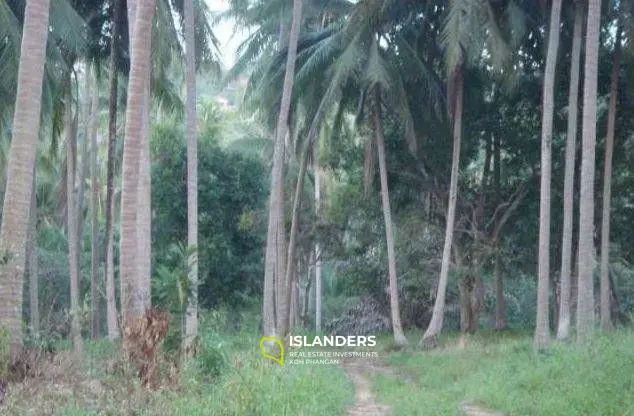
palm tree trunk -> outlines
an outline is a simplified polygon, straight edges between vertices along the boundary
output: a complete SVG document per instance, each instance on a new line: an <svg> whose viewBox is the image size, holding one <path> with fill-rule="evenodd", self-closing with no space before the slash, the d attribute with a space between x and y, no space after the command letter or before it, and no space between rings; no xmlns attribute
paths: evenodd
<svg viewBox="0 0 634 416"><path fill-rule="evenodd" d="M83 243L84 225L85 219L84 214L85 184L88 177L89 157L88 148L91 101L90 66L89 62L86 61L84 93L85 93L82 112L83 126L81 138L82 140L77 159L78 183L76 218L77 222L77 233L75 238L77 239L77 267L79 278L78 285L80 298L83 299L84 288L83 275L81 268L81 255L83 252Z"/></svg>
<svg viewBox="0 0 634 416"><path fill-rule="evenodd" d="M609 273L610 225L611 192L612 170L612 160L614 144L615 122L617 107L618 89L620 65L621 33L620 22L617 30L611 78L611 88L608 115L604 162L602 222L601 247L601 264L600 268L601 288L601 327L603 331L610 331L613 327L611 317L611 295Z"/></svg>
<svg viewBox="0 0 634 416"><path fill-rule="evenodd" d="M198 266L197 262L198 228L198 209L197 194L198 188L197 137L196 88L196 82L194 20L193 0L184 0L186 57L187 105L187 123L186 127L187 145L187 196L188 242L189 250L193 249L189 277L191 291L187 306L185 324L185 351L187 351L197 334L197 304Z"/></svg>
<svg viewBox="0 0 634 416"><path fill-rule="evenodd" d="M90 154L91 188L92 192L91 199L91 293L92 304L91 313L91 333L93 339L98 339L100 335L100 304L101 282L99 274L100 259L99 252L99 225L98 221L99 217L98 211L99 205L99 184L97 164L97 155L98 149L97 138L97 134L99 123L99 94L98 83L95 81L95 89L92 98L90 125L90 139L91 143Z"/></svg>
<svg viewBox="0 0 634 416"><path fill-rule="evenodd" d="M538 262L537 317L534 344L537 349L543 349L549 346L550 340L549 317L549 281L550 263L549 259L550 239L550 194L553 120L554 110L554 90L557 54L559 45L559 32L561 8L561 0L554 0L552 4L550 22L548 46L544 76L541 145L541 173L540 196L540 216Z"/></svg>
<svg viewBox="0 0 634 416"><path fill-rule="evenodd" d="M139 176L138 180L136 225L137 253L136 262L138 272L134 283L135 289L134 301L136 310L145 311L150 305L151 263L151 172L150 149L150 120L149 109L150 103L149 96L151 65L146 75L141 122L140 145ZM132 39L136 22L136 18L139 5L136 0L127 1L129 28L129 38ZM148 43L145 47L151 50L151 34ZM130 49L133 49L132 41L130 41Z"/></svg>
<svg viewBox="0 0 634 416"><path fill-rule="evenodd" d="M293 16L289 41L285 74L280 110L278 117L274 147L273 163L271 179L271 193L269 207L269 222L267 234L267 242L265 260L265 272L263 314L264 334L268 336L277 334L276 325L274 290L277 281L279 287L279 280L284 279L284 272L280 273L284 268L286 264L282 261L284 253L280 246L285 239L285 235L278 235L283 231L284 211L284 191L283 175L284 165L284 141L288 128L287 123L289 114L299 35L303 0L293 0ZM284 310L284 305L280 306L278 313ZM283 296L282 292L278 293L277 297Z"/></svg>
<svg viewBox="0 0 634 416"><path fill-rule="evenodd" d="M12 139L8 162L2 220L0 228L0 255L9 254L8 262L0 268L0 327L8 328L11 332L13 359L17 358L21 352L22 342L21 322L22 318L22 296L26 249L26 240L29 218L24 213L29 211L33 189L32 185L40 121L42 86L48 28L50 0L31 1L26 2L19 66Z"/></svg>
<svg viewBox="0 0 634 416"><path fill-rule="evenodd" d="M504 295L504 277L502 267L502 262L500 250L500 237L498 236L494 242L495 251L494 256L494 269L495 291L496 302L495 323L495 330L501 330L507 328L506 309ZM494 176L494 182L496 206L500 205L501 191L501 140L498 134L493 142ZM496 230L499 226L499 219L496 215Z"/></svg>
<svg viewBox="0 0 634 416"><path fill-rule="evenodd" d="M589 341L592 337L594 322L593 268L594 262L593 250L594 232L594 186L595 164L596 126L598 56L601 10L601 0L589 0L587 22L584 79L583 113L582 124L582 155L580 189L580 200L578 270L577 334L577 342L582 343Z"/></svg>
<svg viewBox="0 0 634 416"><path fill-rule="evenodd" d="M317 334L321 333L322 327L322 299L323 295L322 282L322 273L321 250L318 240L315 244L314 254L315 260L315 330ZM319 220L321 211L321 174L319 170L319 166L317 161L316 152L315 152L314 163L314 174L315 180L314 184L315 188L315 212L317 220Z"/></svg>
<svg viewBox="0 0 634 416"><path fill-rule="evenodd" d="M579 2L575 2L575 10L572 51L571 56L570 85L568 100L568 118L565 162L563 222L562 253L560 280L560 295L558 327L556 336L558 340L566 340L570 337L571 323L571 281L573 213L574 207L574 180L577 126L580 64L583 17L583 5Z"/></svg>
<svg viewBox="0 0 634 416"><path fill-rule="evenodd" d="M374 91L375 96L374 105L374 109L372 113L373 132L375 137L377 148L381 186L381 196L385 225L388 259L388 267L390 302L391 316L393 331L395 346L404 346L408 344L402 328L400 317L396 268L393 225L391 217L391 212L387 179L387 175L384 132L383 131L381 109L381 94L379 85L377 84Z"/></svg>
<svg viewBox="0 0 634 416"><path fill-rule="evenodd" d="M117 120L118 63L119 23L121 8L121 0L111 0L112 14L112 40L110 53L109 74L109 108L107 174L106 208L106 260L104 273L106 277L106 297L108 336L111 340L118 338L119 334L115 296L113 247L114 239L113 233L114 221L114 178Z"/></svg>
<svg viewBox="0 0 634 416"><path fill-rule="evenodd" d="M445 240L443 250L443 255L441 265L441 271L431 320L421 342L426 348L433 348L437 346L438 342L438 338L442 330L444 314L446 289L448 281L449 266L452 247L456 206L460 156L462 111L463 101L463 80L462 73L460 68L456 68L454 76L455 78L453 106L453 152L448 206L446 223Z"/></svg>
<svg viewBox="0 0 634 416"><path fill-rule="evenodd" d="M150 47L152 31L152 22L155 10L155 0L139 0L131 46L132 54L126 111L126 131L124 145L122 185L120 258L122 311L124 326L132 319L143 314L145 309L144 296L139 285L137 255L138 251L137 230L138 190L139 176L140 171L139 162L141 155L141 140L143 119L146 108L145 96L148 70L150 70Z"/></svg>
<svg viewBox="0 0 634 416"><path fill-rule="evenodd" d="M37 338L39 334L40 325L39 306L39 280L38 275L37 238L37 218L36 177L34 168L33 177L33 189L31 197L28 238L27 245L27 251L29 283L29 300L30 314L31 334Z"/></svg>
<svg viewBox="0 0 634 416"><path fill-rule="evenodd" d="M107 235L106 248L106 265L105 269L106 285L106 312L108 331L108 338L111 340L115 340L120 336L118 314L116 304L115 273L114 272L114 233L112 231ZM115 195L112 195L110 205L107 209L114 213L115 207Z"/></svg>
<svg viewBox="0 0 634 416"><path fill-rule="evenodd" d="M294 196L291 220L291 228L289 240L285 277L284 281L286 285L285 291L286 297L285 304L286 310L282 311L282 319L280 327L280 334L283 338L291 328L290 322L291 310L291 303L293 291L293 276L295 273L296 267L295 256L296 258L297 238L299 223L299 211L304 183L305 174L307 169L308 158L308 154L312 146L309 140L307 140L302 151L300 164Z"/></svg>
<svg viewBox="0 0 634 416"><path fill-rule="evenodd" d="M72 103L70 89L72 84L68 83L69 90L67 94L68 99L66 111L67 113L67 130L68 134L67 149L67 177L66 181L67 189L66 193L67 203L67 235L69 255L70 287L71 305L70 304L71 326L71 331L74 349L76 353L82 353L83 345L81 333L80 314L79 291L78 282L79 278L78 261L78 242L76 238L77 234L77 217L75 201L75 172L76 150L77 130L76 119L73 119L72 112Z"/></svg>

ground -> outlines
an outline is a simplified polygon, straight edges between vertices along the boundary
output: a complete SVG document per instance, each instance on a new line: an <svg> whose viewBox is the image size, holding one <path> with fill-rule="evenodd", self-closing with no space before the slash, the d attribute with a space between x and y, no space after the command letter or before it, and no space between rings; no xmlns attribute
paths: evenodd
<svg viewBox="0 0 634 416"><path fill-rule="evenodd" d="M259 355L257 334L243 334L218 338L215 346L224 352L221 360L207 357L178 369L166 362L161 366L162 384L155 392L142 389L133 369L127 368L121 360L118 346L105 341L87 344L83 358L65 350L45 359L24 381L10 384L0 414L5 415L284 415L418 416L422 414L437 415L574 415L634 415L634 332L618 331L607 336L600 336L590 345L581 347L574 344L555 343L547 353L534 353L530 334L509 332L504 334L485 333L470 337L462 349L456 335L443 335L439 349L427 352L415 347L421 333L408 333L411 347L397 352L389 348L390 338L381 339L377 348L380 356L376 361L345 359L337 365L287 365L283 367Z"/></svg>

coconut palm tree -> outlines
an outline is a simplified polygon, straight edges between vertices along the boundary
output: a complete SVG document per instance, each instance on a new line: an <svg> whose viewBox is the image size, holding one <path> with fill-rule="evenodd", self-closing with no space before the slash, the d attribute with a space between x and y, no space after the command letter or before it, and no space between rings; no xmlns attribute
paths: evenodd
<svg viewBox="0 0 634 416"><path fill-rule="evenodd" d="M22 289L23 271L25 267L26 239L29 217L23 214L30 209L34 169L40 123L40 114L42 95L42 83L49 23L49 0L29 0L26 4L22 38L21 43L12 139L7 169L7 179L0 232L0 252L8 255L6 263L0 266L0 326L8 328L11 333L13 358L17 358L22 344L21 322L22 308Z"/></svg>
<svg viewBox="0 0 634 416"><path fill-rule="evenodd" d="M139 170L139 161L141 154L141 140L143 117L146 108L145 93L147 86L148 74L151 67L150 59L152 30L152 23L155 12L155 0L138 0L133 35L131 39L131 61L126 112L126 130L124 144L121 207L121 260L120 264L121 276L121 288L122 310L124 325L134 318L144 313L146 306L146 298L140 285L136 258L138 249L137 232L137 217Z"/></svg>
<svg viewBox="0 0 634 416"><path fill-rule="evenodd" d="M611 196L612 168L612 160L614 144L615 125L617 106L618 90L620 66L621 42L621 37L622 29L619 21L617 30L613 55L613 65L611 77L610 92L610 99L608 112L607 129L605 147L603 185L602 225L601 242L600 289L601 309L601 327L603 331L610 331L613 327L611 317L611 293L609 276L610 240L610 218Z"/></svg>
<svg viewBox="0 0 634 416"><path fill-rule="evenodd" d="M198 190L197 153L197 124L196 101L196 67L195 63L194 10L193 0L185 0L184 4L186 55L187 113L186 122L187 157L187 210L188 232L188 246L192 253L191 265L188 269L189 273L190 289L191 289L186 312L185 324L184 351L187 351L197 334L197 296L198 274L197 253L196 249L198 242L198 211L197 194Z"/></svg>
<svg viewBox="0 0 634 416"><path fill-rule="evenodd" d="M601 0L589 0L588 4L584 72L584 86L582 128L582 151L581 174L579 226L578 273L577 330L577 342L584 343L591 339L594 325L594 292L593 288L594 246L594 187L595 165L597 90L598 56L601 10Z"/></svg>
<svg viewBox="0 0 634 416"><path fill-rule="evenodd" d="M583 28L583 3L575 2L575 10L573 34L573 41L571 55L570 83L568 101L567 137L566 141L565 162L563 223L562 240L562 256L561 260L559 316L556 339L561 340L569 339L571 330L570 315L572 244L572 231L574 180L577 127L578 109L578 102L580 71L581 44Z"/></svg>
<svg viewBox="0 0 634 416"><path fill-rule="evenodd" d="M552 147L552 136L554 108L554 93L557 53L559 45L559 41L561 6L561 0L554 0L551 7L548 47L544 74L542 114L541 160L540 209L538 263L538 282L537 315L534 343L537 349L543 349L548 347L550 341L549 318L549 307L548 302L549 296L550 260L549 262L550 240L550 194Z"/></svg>

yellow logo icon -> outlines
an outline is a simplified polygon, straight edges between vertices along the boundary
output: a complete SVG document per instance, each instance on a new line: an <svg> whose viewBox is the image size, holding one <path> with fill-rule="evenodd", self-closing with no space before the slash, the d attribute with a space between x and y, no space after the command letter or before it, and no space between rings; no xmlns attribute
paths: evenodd
<svg viewBox="0 0 634 416"><path fill-rule="evenodd" d="M260 342L260 348L262 355L266 358L273 360L278 363L282 366L284 366L284 347L281 341L274 337L263 337ZM276 343L279 347L280 351L280 357L278 358L274 356L267 353L265 349L265 345L264 345L267 341Z"/></svg>

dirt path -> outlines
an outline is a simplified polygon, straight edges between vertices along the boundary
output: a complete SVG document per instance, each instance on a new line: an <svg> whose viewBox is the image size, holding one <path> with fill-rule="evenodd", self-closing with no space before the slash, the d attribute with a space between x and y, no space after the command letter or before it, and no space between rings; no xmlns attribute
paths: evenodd
<svg viewBox="0 0 634 416"><path fill-rule="evenodd" d="M368 377L368 373L393 375L392 371L389 367L382 366L376 363L364 363L360 360L350 361L344 360L341 364L354 384L355 392L355 405L347 411L347 416L386 416L392 414L391 406L376 403L376 398L372 388L372 383Z"/></svg>

